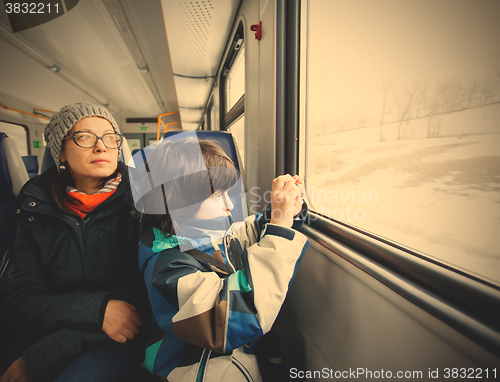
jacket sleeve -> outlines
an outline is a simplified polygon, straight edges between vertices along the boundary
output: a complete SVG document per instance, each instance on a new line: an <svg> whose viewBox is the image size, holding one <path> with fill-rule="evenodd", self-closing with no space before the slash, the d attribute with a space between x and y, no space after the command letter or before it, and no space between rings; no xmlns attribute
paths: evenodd
<svg viewBox="0 0 500 382"><path fill-rule="evenodd" d="M55 376L77 356L89 350L97 348L104 347L126 350L129 354L134 354L138 357L143 356L139 352L142 348L138 346L136 338L128 341L124 344L120 344L112 340L103 333L84 331L64 328L66 329L59 329L41 338L23 351L22 356L30 375L35 382L41 382L49 380Z"/></svg>
<svg viewBox="0 0 500 382"><path fill-rule="evenodd" d="M124 280L127 280L119 287L111 292L113 300L114 299L126 301L134 306L142 316L149 315L151 310L149 302L144 278L138 266L138 250L140 233L139 235L140 224L138 219L134 224L134 230L132 239L129 241L133 244L128 252L128 262L126 267Z"/></svg>
<svg viewBox="0 0 500 382"><path fill-rule="evenodd" d="M263 228L259 240L245 249L241 257L243 269L229 275L203 268L197 260L182 252L160 254L154 266L152 283L168 303L177 310L170 325L166 322L158 322L162 329L189 343L223 353L233 350L258 338L270 330L285 298L291 281L309 242L304 235L296 231L267 223ZM244 229L248 232L254 231L247 225ZM254 218L249 224L257 224Z"/></svg>
<svg viewBox="0 0 500 382"><path fill-rule="evenodd" d="M53 292L48 279L46 268L42 262L38 246L30 229L19 222L14 247L15 251L13 265L9 277L8 288L5 300L5 308L7 316L16 327L20 328L25 332L40 336L60 328L69 328L92 331L101 331L105 307L111 296L108 292L75 291L71 293L59 294Z"/></svg>
<svg viewBox="0 0 500 382"><path fill-rule="evenodd" d="M29 373L32 378L35 382L41 381L45 381L54 376L77 355L93 345L106 341L106 335L102 333L92 333L69 329L59 329L43 337L38 341L23 351L22 356Z"/></svg>
<svg viewBox="0 0 500 382"><path fill-rule="evenodd" d="M244 250L259 241L266 224L270 223L271 217L271 205L269 204L265 209L262 214L256 214L247 218L244 223L240 228L236 229L235 236ZM302 226L308 217L308 209L307 204L303 201L302 209L294 218L291 229L298 231Z"/></svg>

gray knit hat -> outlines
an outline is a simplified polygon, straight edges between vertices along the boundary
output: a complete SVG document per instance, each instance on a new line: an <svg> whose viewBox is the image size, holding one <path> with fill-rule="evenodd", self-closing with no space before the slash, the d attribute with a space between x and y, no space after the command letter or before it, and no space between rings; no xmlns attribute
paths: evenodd
<svg viewBox="0 0 500 382"><path fill-rule="evenodd" d="M104 107L87 102L81 102L70 105L64 106L60 111L53 114L49 122L44 129L44 137L47 144L50 149L58 170L59 172L60 156L62 150L63 140L76 123L85 118L90 117L100 117L109 121L117 133L120 132L117 124L114 118ZM121 153L121 147L118 151L118 157Z"/></svg>

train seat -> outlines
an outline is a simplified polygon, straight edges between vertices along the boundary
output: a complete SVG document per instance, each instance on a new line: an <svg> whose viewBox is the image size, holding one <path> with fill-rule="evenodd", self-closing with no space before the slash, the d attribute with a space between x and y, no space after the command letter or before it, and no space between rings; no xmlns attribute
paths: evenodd
<svg viewBox="0 0 500 382"><path fill-rule="evenodd" d="M238 151L231 133L220 131L195 131L196 135L200 139L216 141L231 159L235 165L236 169L241 173L239 156ZM241 187L233 187L233 188L229 195L234 206L232 212L232 216L235 221L242 221L247 215L247 207L244 192L244 185L240 184ZM145 161L154 149L154 145L151 145L146 148L138 150L134 150L134 160L129 169L132 173L136 173L136 179L140 178L139 172L142 170ZM175 135L187 131L176 130L178 131L171 131L164 134L163 138L167 139ZM138 187L137 183L133 181L135 175L131 175L131 185L134 191Z"/></svg>
<svg viewBox="0 0 500 382"><path fill-rule="evenodd" d="M196 131L196 136L200 139L212 140L217 141L234 163L237 170L241 173L239 155L238 151L235 144L234 139L231 133L223 131L207 130ZM179 130L177 131L172 131L164 133L164 138L167 138L179 133L181 133L184 131Z"/></svg>
<svg viewBox="0 0 500 382"><path fill-rule="evenodd" d="M10 216L10 211L15 201L18 194L25 182L29 180L27 171L21 156L17 150L14 142L4 133L0 133L0 254L3 256L7 249L12 245L15 234L15 225Z"/></svg>
<svg viewBox="0 0 500 382"><path fill-rule="evenodd" d="M126 138L124 136L124 141L122 145L122 148L120 157L120 161L124 162L127 165L132 157L132 153L129 146Z"/></svg>
<svg viewBox="0 0 500 382"><path fill-rule="evenodd" d="M50 150L47 145L46 146L43 153L42 162L40 173L44 172L53 166L55 166L55 162Z"/></svg>
<svg viewBox="0 0 500 382"><path fill-rule="evenodd" d="M216 141L221 147L233 162L239 173L242 174L241 163L238 150L233 137L231 133L223 131L209 130L197 130L196 134L199 139ZM231 214L234 220L235 221L241 221L245 219L248 213L248 210L245 195L244 184L242 184L237 190L235 187L229 195L234 206ZM163 139L168 138L183 132L181 129L176 131L171 131L164 134ZM245 177L241 174L241 178Z"/></svg>
<svg viewBox="0 0 500 382"><path fill-rule="evenodd" d="M196 131L197 138L217 141L234 163L238 171L240 172L240 164L238 152L232 134L227 132L221 131ZM132 155L135 156L137 152L144 151L146 159L149 155L149 151L152 150L148 145L148 148L138 149L133 150ZM185 131L178 130L176 131L171 131L164 134L163 139L168 138ZM139 160L133 166L139 171L142 167L143 161Z"/></svg>
<svg viewBox="0 0 500 382"><path fill-rule="evenodd" d="M38 163L38 157L35 155L31 155L27 156L23 156L22 159L24 163L28 173L28 175L30 179L38 175L39 164Z"/></svg>

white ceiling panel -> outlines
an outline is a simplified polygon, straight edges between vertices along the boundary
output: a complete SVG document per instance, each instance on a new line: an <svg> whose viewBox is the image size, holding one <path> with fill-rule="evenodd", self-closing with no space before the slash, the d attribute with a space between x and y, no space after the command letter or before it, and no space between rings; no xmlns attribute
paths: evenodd
<svg viewBox="0 0 500 382"><path fill-rule="evenodd" d="M64 15L44 24L15 34L29 43L57 66L63 68L60 72L69 73L100 96L95 99L46 67L4 40L0 38L0 92L48 110L58 110L66 104L84 100L95 102L98 98L103 103L109 102L115 109L121 111L121 119L132 117L155 117L164 112L180 111L184 128L198 126L223 54L240 0L202 0L197 1L151 0L119 0L146 60L149 72L162 100L163 106L159 106L150 89L151 82L146 82L102 0L80 0L77 6Z"/></svg>
<svg viewBox="0 0 500 382"><path fill-rule="evenodd" d="M213 78L191 78L174 76L174 80L176 85L179 102L179 107L192 108L203 108L205 105L209 95L213 82Z"/></svg>
<svg viewBox="0 0 500 382"><path fill-rule="evenodd" d="M207 102L214 78L217 72L239 4L241 0L213 0L185 1L161 0L172 64L183 128L187 130L187 125L183 121L190 122L190 126L198 127L194 122L192 108L203 109ZM198 113L197 122L201 120L202 113Z"/></svg>
<svg viewBox="0 0 500 382"><path fill-rule="evenodd" d="M51 110L57 110L67 104L82 101L96 102L92 98L67 82L4 40L0 38L0 93L2 93L28 102L39 108ZM0 96L0 103L4 103L8 106L7 97ZM31 113L32 110L25 110Z"/></svg>
<svg viewBox="0 0 500 382"><path fill-rule="evenodd" d="M181 107L180 109L180 113L182 117L182 125L184 126L185 123L199 123L203 115L204 108L203 110L203 108L197 109L199 108L193 109L192 109Z"/></svg>
<svg viewBox="0 0 500 382"><path fill-rule="evenodd" d="M116 109L122 111L122 118L131 117L155 117L165 111L160 108L118 31L107 9L101 0L80 0L77 6L64 15L47 23L15 34L21 37L54 62L99 94ZM78 89L4 40L0 38L0 92L27 101L45 109L56 110L69 103L85 100L95 102L97 101ZM177 101L160 2L152 0L138 2L133 0L122 0L125 10L146 58L149 70L162 98L167 111L178 110ZM141 10L137 12L139 5Z"/></svg>

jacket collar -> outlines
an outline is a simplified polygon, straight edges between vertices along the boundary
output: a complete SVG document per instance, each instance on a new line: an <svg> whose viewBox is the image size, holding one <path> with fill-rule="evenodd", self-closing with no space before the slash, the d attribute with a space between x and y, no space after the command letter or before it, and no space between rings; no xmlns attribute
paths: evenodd
<svg viewBox="0 0 500 382"><path fill-rule="evenodd" d="M53 166L38 176L32 179L24 185L20 193L20 197L18 200L19 206L23 204L24 201L28 196L39 200L38 201L47 203L56 206L50 188L50 179L58 174L56 166ZM127 166L123 162L119 162L118 167L122 175L122 179L115 193L112 195L97 208L107 204L129 190L130 188Z"/></svg>
<svg viewBox="0 0 500 382"><path fill-rule="evenodd" d="M234 223L233 227L231 227L231 221L226 217L222 217L211 219L189 219L185 220L181 223L176 223L176 232L181 234L172 235L167 237L157 228L152 227L141 235L143 244L151 248L154 253L158 253L179 246L193 247L211 254L215 247L222 242L224 237L233 235L232 228L238 229L245 223L241 222Z"/></svg>

